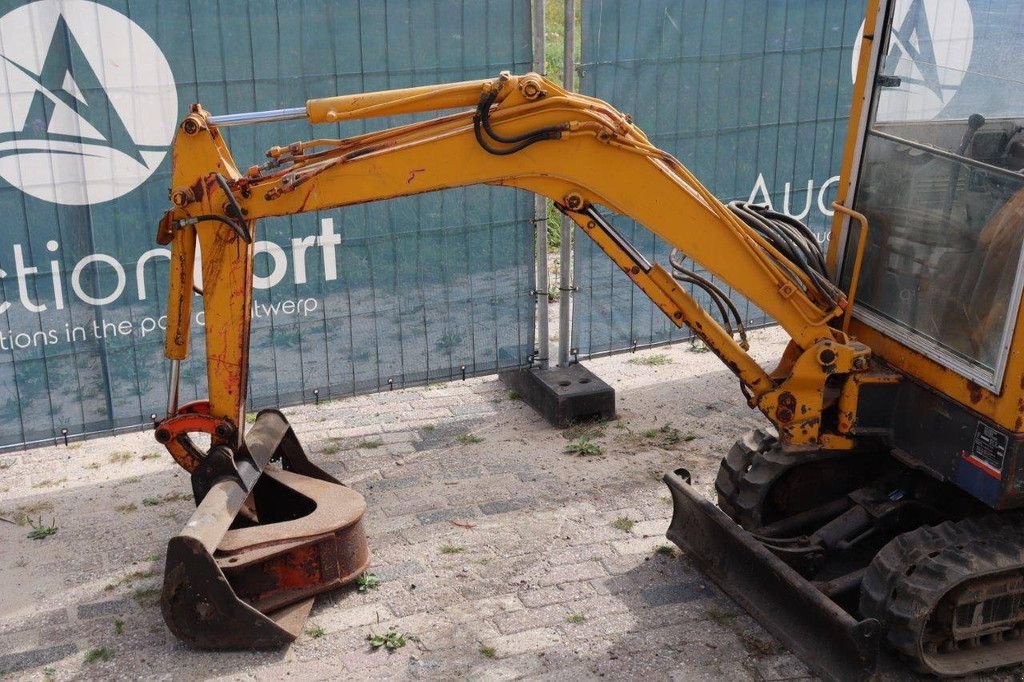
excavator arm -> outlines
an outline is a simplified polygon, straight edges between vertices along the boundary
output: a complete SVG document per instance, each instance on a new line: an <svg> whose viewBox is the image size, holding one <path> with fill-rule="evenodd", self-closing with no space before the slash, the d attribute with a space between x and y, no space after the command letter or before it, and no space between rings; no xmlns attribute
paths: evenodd
<svg viewBox="0 0 1024 682"><path fill-rule="evenodd" d="M362 497L310 463L285 417L276 410L263 410L247 430L244 416L248 378L254 247L259 220L475 184L515 187L549 197L679 326L688 325L738 377L746 398L777 426L780 441L793 452L851 449L851 419L869 364L869 349L847 337L839 320L850 312L847 298L827 279L825 262L806 227L754 207L723 206L677 159L653 146L629 118L602 101L570 93L538 75L501 75L496 79L312 100L302 109L216 117L196 105L180 126L174 144L170 210L159 224L157 242L172 245L165 354L171 361L167 416L156 425L155 436L190 474L197 507L183 531L169 541L161 605L166 623L177 636L201 648L277 647L295 639L316 594L353 581L368 565L369 555L361 520L366 505ZM788 332L792 340L774 371L765 371L749 356L738 313L721 289L673 255L673 273L647 259L600 214L601 207L635 219L757 305ZM231 154L221 129L237 124L305 117L312 124L453 109L456 113L345 139L319 139L270 149L264 164L241 170ZM210 399L178 405L179 364L188 356L196 258L200 252ZM700 306L685 285L706 290L722 321ZM191 439L196 432L209 435L211 447L201 450Z"/></svg>
<svg viewBox="0 0 1024 682"><path fill-rule="evenodd" d="M176 364L187 356L194 245L201 245L210 397L206 419L222 431L211 431L215 442L241 443L247 376L254 235L260 218L295 214L475 184L512 186L549 197L679 326L688 325L739 378L750 403L773 421L785 442L839 448L850 447L839 419L826 420L823 415L839 394L825 387L867 368L869 352L833 325L845 313L846 299L818 281L714 197L677 159L653 146L629 118L603 101L566 91L535 73L517 77L504 73L495 79L310 100L304 110L269 113L266 119L303 116L312 124L461 108L469 110L345 139L301 142L269 150L267 163L242 170L232 157L220 128L252 119L211 115L196 105L180 127L173 148L172 208L161 223L157 241L173 244L165 354ZM737 340L662 266L648 261L599 214L598 206L633 218L757 305L785 329L793 340L776 369L769 373L760 367ZM173 379L169 417L178 410ZM194 466L180 450L174 454L188 469Z"/></svg>

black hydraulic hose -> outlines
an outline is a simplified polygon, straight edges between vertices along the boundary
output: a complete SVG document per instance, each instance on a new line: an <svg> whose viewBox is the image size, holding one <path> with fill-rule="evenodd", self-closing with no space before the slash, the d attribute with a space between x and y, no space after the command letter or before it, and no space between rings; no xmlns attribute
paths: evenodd
<svg viewBox="0 0 1024 682"><path fill-rule="evenodd" d="M494 155L510 155L522 150L537 142L550 139L556 139L560 137L560 133L551 134L547 134L527 139L511 147L505 148L491 147L483 137L479 115L474 117L474 134L479 145L487 152Z"/></svg>
<svg viewBox="0 0 1024 682"><path fill-rule="evenodd" d="M205 215L194 216L184 219L176 221L179 228L180 227L207 221L215 221L226 225L232 229L241 238L248 243L252 243L252 238L248 230L241 224L235 222L223 216L211 214L203 214Z"/></svg>
<svg viewBox="0 0 1024 682"><path fill-rule="evenodd" d="M489 119L490 115L490 108L493 104L497 96L497 91L481 96L473 121L474 129L474 134L479 145L490 154L499 155L508 155L513 154L537 142L560 138L563 131L567 129L567 124L544 127L524 133L511 136L500 135L491 128ZM508 148L495 147L488 143L484 137L485 132L488 137L496 142L514 145Z"/></svg>
<svg viewBox="0 0 1024 682"><path fill-rule="evenodd" d="M516 143L551 133L560 133L567 129L567 124L548 126L524 133L508 136L503 136L492 129L490 122L490 108L495 101L498 93L495 91L488 94L482 95L476 111L484 130L490 138L497 142L508 144ZM542 139L554 139L549 136Z"/></svg>
<svg viewBox="0 0 1024 682"><path fill-rule="evenodd" d="M685 258L675 249L670 253L669 260L674 271L672 276L678 281L695 285L705 291L718 309L726 331L731 335L735 332L739 334L741 344L744 348L748 347L745 325L736 305L726 293L713 282L685 266Z"/></svg>

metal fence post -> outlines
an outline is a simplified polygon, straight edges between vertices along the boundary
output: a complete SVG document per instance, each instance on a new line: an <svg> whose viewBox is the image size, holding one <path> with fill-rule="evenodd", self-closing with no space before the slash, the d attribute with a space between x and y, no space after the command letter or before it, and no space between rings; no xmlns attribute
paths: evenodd
<svg viewBox="0 0 1024 682"><path fill-rule="evenodd" d="M572 243L574 234L573 223L568 217L562 215L560 227L559 328L558 367L565 367L569 366L572 326L571 317L573 297L575 289L573 283L573 267L574 251ZM568 90L575 90L575 38L576 0L564 0L564 9L563 85Z"/></svg>
<svg viewBox="0 0 1024 682"><path fill-rule="evenodd" d="M547 210L546 199L540 195L535 195L535 214L534 221L536 240L536 272L535 283L537 314L537 345L538 349L535 364L542 369L549 367L549 331L548 298L549 284L547 258L547 229L546 218ZM543 74L544 70L545 35L544 8L544 0L532 0L533 48L533 68L535 72Z"/></svg>

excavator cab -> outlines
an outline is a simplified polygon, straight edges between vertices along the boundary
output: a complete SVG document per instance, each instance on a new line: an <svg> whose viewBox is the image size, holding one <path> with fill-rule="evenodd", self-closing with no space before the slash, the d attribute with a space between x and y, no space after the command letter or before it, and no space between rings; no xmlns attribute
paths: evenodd
<svg viewBox="0 0 1024 682"><path fill-rule="evenodd" d="M869 329L931 361L931 367L914 372L916 378L942 392L939 374L956 375L989 393L998 402L1014 342L1020 301L1024 197L1024 94L1013 65L1024 29L1020 10L972 9L969 3L893 2L888 10L881 55L868 73L870 109L853 155L847 160L852 208L867 216L869 228L856 299L854 330L863 332ZM854 270L851 247L859 237L859 227L844 217L840 280L848 286ZM876 355L890 355L876 347Z"/></svg>

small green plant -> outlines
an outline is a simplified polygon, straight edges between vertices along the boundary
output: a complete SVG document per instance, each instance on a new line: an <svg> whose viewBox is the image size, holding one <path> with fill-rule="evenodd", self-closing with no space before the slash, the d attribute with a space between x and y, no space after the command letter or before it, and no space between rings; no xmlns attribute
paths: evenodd
<svg viewBox="0 0 1024 682"><path fill-rule="evenodd" d="M114 507L115 511L122 513L129 513L138 509L136 503L126 503Z"/></svg>
<svg viewBox="0 0 1024 682"><path fill-rule="evenodd" d="M166 502L173 502L191 500L192 498L191 494L183 492L176 493L167 493L161 496L148 496L142 499L143 506L157 506Z"/></svg>
<svg viewBox="0 0 1024 682"><path fill-rule="evenodd" d="M461 434L456 436L456 440L459 444L464 445L468 445L477 444L483 442L485 438L469 433Z"/></svg>
<svg viewBox="0 0 1024 682"><path fill-rule="evenodd" d="M117 483L115 487L120 487L126 485L134 484L140 482L142 479L142 477L138 475L134 475L123 479Z"/></svg>
<svg viewBox="0 0 1024 682"><path fill-rule="evenodd" d="M378 588L381 583L381 579L371 572L365 572L356 579L357 590L360 592L366 592L370 590Z"/></svg>
<svg viewBox="0 0 1024 682"><path fill-rule="evenodd" d="M440 552L447 555L458 554L465 552L465 548L464 547L447 544L440 546Z"/></svg>
<svg viewBox="0 0 1024 682"><path fill-rule="evenodd" d="M158 561L161 557L161 555L157 553L153 553L146 555L142 560L148 562L153 562Z"/></svg>
<svg viewBox="0 0 1024 682"><path fill-rule="evenodd" d="M496 654L496 648L489 646L481 645L479 648L479 653L486 658L495 658Z"/></svg>
<svg viewBox="0 0 1024 682"><path fill-rule="evenodd" d="M155 602L155 598L160 594L160 589L152 586L150 587L144 587L135 589L132 593L132 597L139 605L148 605Z"/></svg>
<svg viewBox="0 0 1024 682"><path fill-rule="evenodd" d="M248 424L252 424L256 422L257 413L253 412L247 412L245 416L245 422Z"/></svg>
<svg viewBox="0 0 1024 682"><path fill-rule="evenodd" d="M41 515L42 512L49 512L53 510L53 504L48 501L41 501L33 503L19 506L9 511L0 511L0 515L9 517L16 525L24 527L29 525L33 515Z"/></svg>
<svg viewBox="0 0 1024 682"><path fill-rule="evenodd" d="M115 619L114 624L114 630L116 635L123 635L124 631L125 622L121 619Z"/></svg>
<svg viewBox="0 0 1024 682"><path fill-rule="evenodd" d="M604 436L607 425L607 422L603 421L590 421L575 423L570 423L562 432L562 437L566 440L575 440L582 437L585 437L590 440Z"/></svg>
<svg viewBox="0 0 1024 682"><path fill-rule="evenodd" d="M517 390L513 389L509 390L507 396L509 400L521 400L521 395Z"/></svg>
<svg viewBox="0 0 1024 682"><path fill-rule="evenodd" d="M14 465L15 461L12 459L4 459L0 461L0 470L5 470L10 468Z"/></svg>
<svg viewBox="0 0 1024 682"><path fill-rule="evenodd" d="M429 433L435 431L437 427L437 426L433 424L429 424L422 427L422 430Z"/></svg>
<svg viewBox="0 0 1024 682"><path fill-rule="evenodd" d="M705 609L704 614L707 619L721 626L726 627L737 617L736 613L712 606Z"/></svg>
<svg viewBox="0 0 1024 682"><path fill-rule="evenodd" d="M306 629L305 633L310 637L314 639L317 639L322 637L326 634L326 630L322 627L318 626L314 626Z"/></svg>
<svg viewBox="0 0 1024 682"><path fill-rule="evenodd" d="M565 446L564 452L581 456L597 456L603 454L603 449L599 444L595 443L585 436L581 436Z"/></svg>
<svg viewBox="0 0 1024 682"><path fill-rule="evenodd" d="M147 453L140 458L143 460L149 460L161 458L163 456L159 453Z"/></svg>
<svg viewBox="0 0 1024 682"><path fill-rule="evenodd" d="M557 252L561 244L561 224L562 216L552 201L547 201L546 223L547 245L549 252ZM559 56L561 53L561 47L559 46ZM561 64L561 56L557 64ZM557 70L560 72L560 66ZM548 71L553 73L553 70Z"/></svg>
<svg viewBox="0 0 1024 682"><path fill-rule="evenodd" d="M610 523L611 527L628 533L632 530L636 523L636 522L627 517L619 517Z"/></svg>
<svg viewBox="0 0 1024 682"><path fill-rule="evenodd" d="M94 462L83 466L84 469L92 470L95 470L99 469L102 465L102 464L98 462Z"/></svg>
<svg viewBox="0 0 1024 682"><path fill-rule="evenodd" d="M582 614L572 614L566 618L566 622L572 624L581 624L587 620L586 616Z"/></svg>
<svg viewBox="0 0 1024 682"><path fill-rule="evenodd" d="M377 650L383 647L387 652L392 652L405 646L407 642L408 635L399 633L396 626L390 626L386 633L380 634L371 632L367 637L370 646L373 650Z"/></svg>
<svg viewBox="0 0 1024 682"><path fill-rule="evenodd" d="M103 662L109 661L113 657L113 653L108 647L92 648L86 652L84 660L86 664L90 664L102 661Z"/></svg>
<svg viewBox="0 0 1024 682"><path fill-rule="evenodd" d="M762 657L774 656L779 652L779 648L773 641L754 636L748 633L741 633L740 639L749 652L755 656Z"/></svg>
<svg viewBox="0 0 1024 682"><path fill-rule="evenodd" d="M559 301L561 293L560 289L555 285L550 285L548 292L548 302L553 303Z"/></svg>
<svg viewBox="0 0 1024 682"><path fill-rule="evenodd" d="M664 354L653 354L651 355L642 355L634 357L628 360L628 364L644 366L660 366L670 364L673 362L672 358Z"/></svg>
<svg viewBox="0 0 1024 682"><path fill-rule="evenodd" d="M55 667L48 666L43 669L43 678L45 682L53 682L57 679L56 674L57 672Z"/></svg>
<svg viewBox="0 0 1024 682"><path fill-rule="evenodd" d="M384 445L384 441L377 439L373 440L366 440L359 442L356 446L356 448L361 449L376 449Z"/></svg>
<svg viewBox="0 0 1024 682"><path fill-rule="evenodd" d="M704 341L696 337L692 337L690 341L689 351L695 353L702 353L709 352L710 348L704 343Z"/></svg>
<svg viewBox="0 0 1024 682"><path fill-rule="evenodd" d="M155 570L148 570L144 571L134 571L126 575L121 577L104 587L104 591L111 591L121 586L130 585L137 581L143 580L152 577L156 574Z"/></svg>
<svg viewBox="0 0 1024 682"><path fill-rule="evenodd" d="M27 538L33 540L43 540L57 533L58 529L55 523L55 519L51 519L50 525L44 525L41 515L34 523L30 518L28 522L32 530L27 534Z"/></svg>
<svg viewBox="0 0 1024 682"><path fill-rule="evenodd" d="M670 557L674 557L676 554L676 549L670 545L660 544L655 549L655 554L661 556Z"/></svg>
<svg viewBox="0 0 1024 682"><path fill-rule="evenodd" d="M121 463L125 463L132 460L134 457L133 453L126 451L119 451L112 453L109 457L109 462L114 464Z"/></svg>
<svg viewBox="0 0 1024 682"><path fill-rule="evenodd" d="M322 453L326 455L334 455L341 451L341 446L336 443L329 443L322 448Z"/></svg>

